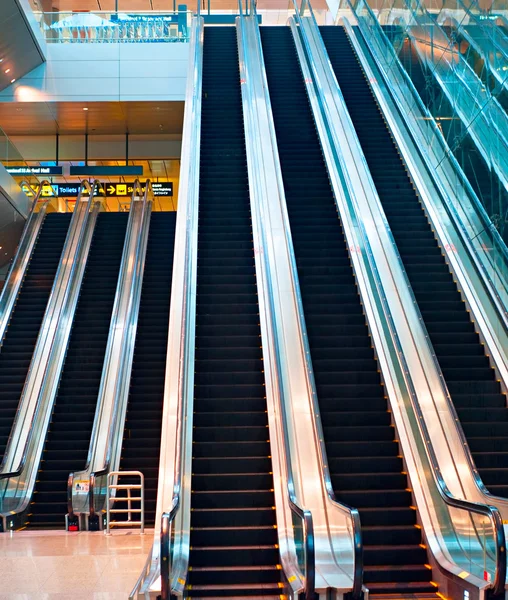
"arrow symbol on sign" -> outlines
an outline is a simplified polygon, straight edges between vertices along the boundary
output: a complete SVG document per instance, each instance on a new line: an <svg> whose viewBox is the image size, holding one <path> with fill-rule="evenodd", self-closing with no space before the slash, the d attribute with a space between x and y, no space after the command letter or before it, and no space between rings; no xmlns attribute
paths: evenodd
<svg viewBox="0 0 508 600"><path fill-rule="evenodd" d="M116 190L115 186L110 185L108 188L108 193L113 194L114 194Z"/></svg>

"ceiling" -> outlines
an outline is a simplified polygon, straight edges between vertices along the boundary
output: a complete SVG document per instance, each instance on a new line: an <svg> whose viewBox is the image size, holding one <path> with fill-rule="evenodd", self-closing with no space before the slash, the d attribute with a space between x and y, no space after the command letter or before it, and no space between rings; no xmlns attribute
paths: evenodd
<svg viewBox="0 0 508 600"><path fill-rule="evenodd" d="M0 0L0 90L4 89L17 79L21 77L43 62L43 57L31 29L19 4L16 0Z"/></svg>
<svg viewBox="0 0 508 600"><path fill-rule="evenodd" d="M59 133L63 135L82 134L87 133L96 135L121 134L149 134L162 133L166 134L181 133L183 126L184 102L154 102L136 101L134 102L94 102L90 103L72 102L42 102L0 103L0 126L8 136L25 135L52 135Z"/></svg>

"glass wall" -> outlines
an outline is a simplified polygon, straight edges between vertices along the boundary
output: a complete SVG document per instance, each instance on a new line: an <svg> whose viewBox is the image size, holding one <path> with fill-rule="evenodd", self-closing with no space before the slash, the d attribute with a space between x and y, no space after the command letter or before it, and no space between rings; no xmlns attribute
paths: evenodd
<svg viewBox="0 0 508 600"><path fill-rule="evenodd" d="M476 0L446 0L442 2L431 0L383 0L374 11L403 66L409 75L423 103L435 120L447 143L448 149L458 161L491 220L506 242L508 239L508 24L506 20L508 0L486 5Z"/></svg>

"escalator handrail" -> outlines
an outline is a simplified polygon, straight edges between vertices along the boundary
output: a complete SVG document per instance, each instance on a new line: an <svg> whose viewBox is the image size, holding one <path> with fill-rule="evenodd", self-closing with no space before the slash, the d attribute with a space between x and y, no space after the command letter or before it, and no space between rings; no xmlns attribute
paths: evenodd
<svg viewBox="0 0 508 600"><path fill-rule="evenodd" d="M357 214L357 220L376 284L382 303L386 321L391 333L391 338L401 362L413 409L416 414L431 465L434 480L440 496L447 505L469 512L488 517L493 524L498 560L495 579L493 586L495 593L500 593L504 588L507 570L505 536L501 515L496 507L457 498L451 494L443 478L418 399L399 337L395 329L393 320L380 277L378 272L369 239L363 221L358 213L358 209L347 184L345 191L353 201L350 203ZM299 22L307 58L310 64L314 63L307 36L300 20ZM318 38L323 54L327 56L323 40L319 34ZM400 255L397 250L398 262L407 281L407 276L403 267ZM322 112L326 115L324 107L325 101L318 95ZM388 234L393 243L393 235L385 219ZM330 129L331 125L325 117L327 125L327 135L331 136ZM319 33L319 29L313 14L311 21ZM313 80L315 80L315 65L311 70ZM315 88L319 89L319 85L314 81Z"/></svg>
<svg viewBox="0 0 508 600"><path fill-rule="evenodd" d="M453 419L456 424L456 430L461 443L465 450L465 456L469 464L470 471L477 487L484 496L494 504L500 502L506 503L506 498L499 497L493 494L488 490L480 477L470 451L469 446L458 416L455 406L445 383L441 368L434 352L432 352L432 358L435 368L440 375L440 381L443 392L445 398ZM456 223L465 238L466 242L468 238L466 233L461 225L460 217L456 213L453 204L446 202L444 193L442 193L443 199L443 204L450 215L452 222ZM407 281L410 292L417 312L428 339L430 339L419 308L412 289ZM396 98L391 92L391 88L387 86L390 91L391 97L401 116L403 116L402 110ZM410 127L408 132L417 151L421 150ZM495 300L493 304L503 323L502 312ZM488 278L488 275L479 268L477 263L473 258L473 263L477 268L480 274ZM466 243L466 248L474 257L476 254L475 249ZM346 30L351 37L349 21L344 20ZM378 65L383 77L385 77L384 71ZM505 244L501 241L504 250L506 249ZM427 164L422 156L423 164ZM363 39L366 40L364 33L362 33ZM438 185L438 191L441 192Z"/></svg>
<svg viewBox="0 0 508 600"><path fill-rule="evenodd" d="M7 449L13 438L13 434L20 416L20 405L18 407L4 455L0 469L0 480L18 477L22 474L29 457L29 449L34 436L35 424L37 422L41 408L41 404L39 401L36 407L32 414L29 427L30 429L23 448L23 452L17 467L7 472L2 472L7 455ZM97 187L97 181L92 185L85 179L81 184L76 204L76 208L79 204L82 196L84 192L88 192L89 196L88 206L92 206ZM60 261L54 281L56 282L63 267L62 261ZM25 385L30 375L33 362L33 358L25 380ZM62 252L62 258L65 254L66 248L70 240L67 237L66 243ZM78 256L81 245L76 250L76 256Z"/></svg>
<svg viewBox="0 0 508 600"><path fill-rule="evenodd" d="M67 511L70 518L74 517L73 494L73 490L75 475L73 471L67 478ZM88 452L86 462L83 471L89 471L91 462L92 462L94 444L91 442L96 438L99 425L98 419L95 419L92 427L92 431L90 435L90 444L88 448ZM139 197L140 181L136 179L133 185L133 188L131 196L131 202L133 202L135 197ZM93 488L91 484L89 484L89 497L93 498ZM103 365L105 364L108 357L104 357ZM122 264L119 268L121 273Z"/></svg>
<svg viewBox="0 0 508 600"><path fill-rule="evenodd" d="M24 185L30 190L34 197L24 228L6 278L4 286L0 294L0 349L4 341L5 332L12 315L15 303L26 275L32 254L42 226L47 207L54 196L46 197L37 213L36 210L42 197L43 189L51 184L45 179L40 183L39 192L35 191L28 181L22 180L19 185L22 189Z"/></svg>
<svg viewBox="0 0 508 600"><path fill-rule="evenodd" d="M297 320L299 331L299 337L302 343L307 387L312 406L312 413L313 425L316 436L321 475L328 501L349 518L351 523L354 553L354 571L352 593L353 598L361 597L363 578L363 546L359 513L357 509L337 501L331 481L321 419L310 349L306 327L302 297L300 287L298 283L298 274L294 252L291 241L291 235L287 213L287 209L283 208L284 235L290 267L293 293L297 307ZM286 416L283 420L286 451L286 458L288 477L288 493L291 510L301 519L310 519L307 526L310 533L309 542L309 547L314 545L314 536L310 511L303 511L296 499L290 465L290 448ZM252 2L251 13L257 21L256 4ZM260 37L257 35L258 50L261 56L263 52ZM276 147L275 129L270 128L273 139L272 144ZM307 568L314 571L311 577L315 578L315 570L310 561ZM281 406L281 412L285 415L284 406L279 393L279 399ZM265 84L265 95L270 103L268 90ZM313 557L313 550L309 551L309 556ZM270 301L273 302L273 294L270 294ZM295 1L295 11L299 12ZM273 338L277 339L274 331ZM271 286L271 276L269 280Z"/></svg>
<svg viewBox="0 0 508 600"><path fill-rule="evenodd" d="M351 593L353 599L361 597L363 586L363 572L364 568L363 557L363 544L361 522L358 509L338 501L333 488L328 461L320 410L308 335L304 315L303 303L300 286L296 285L294 291L298 308L300 333L306 359L306 371L307 383L310 393L313 409L314 425L317 435L320 462L322 476L329 501L340 510L347 513L351 520L354 554L354 566L353 585ZM302 0L300 9L296 0L293 0L297 24L302 27L302 15L307 6L315 22L315 17L311 3L306 0ZM290 263L294 281L298 281L298 274L294 252L290 252ZM286 240L291 235L289 231L289 222L285 219L286 230Z"/></svg>
<svg viewBox="0 0 508 600"><path fill-rule="evenodd" d="M158 563L161 579L161 600L170 600L172 591L171 580L173 574L171 560L172 543L170 529L181 508L184 453L183 449L186 418L186 406L191 403L194 395L194 369L188 367L188 358L194 356L195 336L193 331L196 319L195 305L196 283L196 271L192 268L197 256L197 243L193 245L193 235L197 237L197 224L198 218L201 128L202 78L203 39L204 21L200 14L200 5L198 1L198 13L193 19L190 47L193 52L190 62L193 68L187 79L181 166L183 173L180 183L180 193L186 196L178 201L181 206L177 219L177 229L185 216L185 238L183 262L183 276L182 305L179 337L176 433L174 443L175 455L171 505L167 510L162 512L160 535L158 540L160 553L157 557L156 541L151 554ZM187 553L179 563L180 570L176 578L180 587L185 584L188 568L188 547ZM185 477L192 477L191 473L185 472ZM161 481L159 481L159 493L161 493ZM172 325L170 316L170 338ZM173 285L179 284L174 278ZM185 206L186 214L181 213Z"/></svg>
<svg viewBox="0 0 508 600"><path fill-rule="evenodd" d="M288 418L286 407L279 391L277 395L282 416L286 470L288 474L287 491L290 509L304 523L304 541L306 562L305 571L306 575L304 598L311 600L315 592L315 561L313 521L311 512L302 508L299 504L296 496L291 466L291 449L287 424ZM256 30L258 33L256 37L260 56L263 55L261 40L259 33L259 24L255 0L250 0L250 13L253 17L257 26ZM295 260L293 252L288 252L293 278L297 277ZM275 354L280 362L280 353L278 349L278 339L271 318L272 334L277 349ZM270 291L269 298L272 315L275 311L273 301L274 292ZM281 368L280 364L276 370L278 381L278 390L282 389L280 378ZM265 253L263 253L266 271L271 272ZM285 220L286 229L285 234L286 244L289 234L287 220ZM271 290L273 287L273 280L271 274L267 277ZM300 294L299 317L303 314ZM265 232L263 227L262 232L265 247L266 247ZM274 129L270 127L272 136L276 135ZM243 18L241 8L241 0L239 0L241 18ZM265 95L269 97L267 88L265 86ZM304 349L308 352L308 345L304 344ZM275 148L276 142L273 138L272 142ZM320 412L315 412L313 416L315 417Z"/></svg>
<svg viewBox="0 0 508 600"><path fill-rule="evenodd" d="M117 385L115 388L115 397L113 403L113 411L108 432L106 458L102 468L91 473L90 476L88 497L89 499L89 511L91 516L95 513L94 498L96 477L105 475L109 472L110 468L111 455L114 444L114 438L119 410L119 405L118 396L119 390ZM144 191L140 182L136 179L133 185L133 189L131 197L131 203L134 203L136 198L142 197L143 206L142 211L144 213L145 207L149 200L153 202L153 191L151 185L150 180L146 180ZM92 460L94 456L94 451L96 439L99 432L100 420L96 418L93 425L86 465L84 471L90 470ZM68 511L69 516L74 516L73 501L73 493L74 473L70 473L67 482L67 489ZM120 274L125 273L128 269L127 264L129 256L124 255L119 269ZM111 347L108 348L109 354L105 355L103 365L109 364L112 359L111 354ZM139 260L139 245L136 245L136 255L132 263L133 265L137 265ZM132 329L133 323L129 322L124 329ZM126 240L123 247L127 247L130 240ZM143 235L138 240L139 244L142 243ZM115 325L111 324L110 330ZM98 395L100 397L101 389Z"/></svg>
<svg viewBox="0 0 508 600"><path fill-rule="evenodd" d="M273 284L271 269L266 252L260 252L267 275L266 279L268 286L268 301L270 308L268 321L274 348L274 359L276 366L273 371L275 376L277 390L274 394L278 401L281 418L283 440L282 447L287 478L286 486L288 505L292 513L296 515L303 524L303 540L305 560L305 565L303 577L304 585L304 596L306 600L313 600L315 593L315 558L313 521L311 512L300 506L296 495L292 470L291 451L287 422L288 418L286 404L283 399L283 385L281 375L281 355L278 338L274 323L273 316L275 314ZM247 0L245 14L242 5L242 0L238 0L239 7L240 25L243 31L245 31L245 15L252 17L255 23L258 23L257 17L256 4L254 0ZM265 227L260 227L260 231L263 247L267 247ZM256 38L259 52L262 57L262 49L258 28ZM243 60L247 61L247 49L243 48ZM242 34L242 41L245 45L245 34ZM238 56L241 60L241 52Z"/></svg>

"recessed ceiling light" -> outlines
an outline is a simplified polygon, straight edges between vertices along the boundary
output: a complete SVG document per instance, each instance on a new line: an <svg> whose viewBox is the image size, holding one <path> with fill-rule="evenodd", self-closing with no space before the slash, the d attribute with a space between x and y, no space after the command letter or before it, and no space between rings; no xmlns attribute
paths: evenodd
<svg viewBox="0 0 508 600"><path fill-rule="evenodd" d="M16 80L14 77L11 81L11 84L15 82Z"/></svg>
<svg viewBox="0 0 508 600"><path fill-rule="evenodd" d="M83 108L84 111L88 111L89 109L86 107Z"/></svg>
<svg viewBox="0 0 508 600"><path fill-rule="evenodd" d="M4 59L2 58L0 58L0 63L3 62Z"/></svg>

